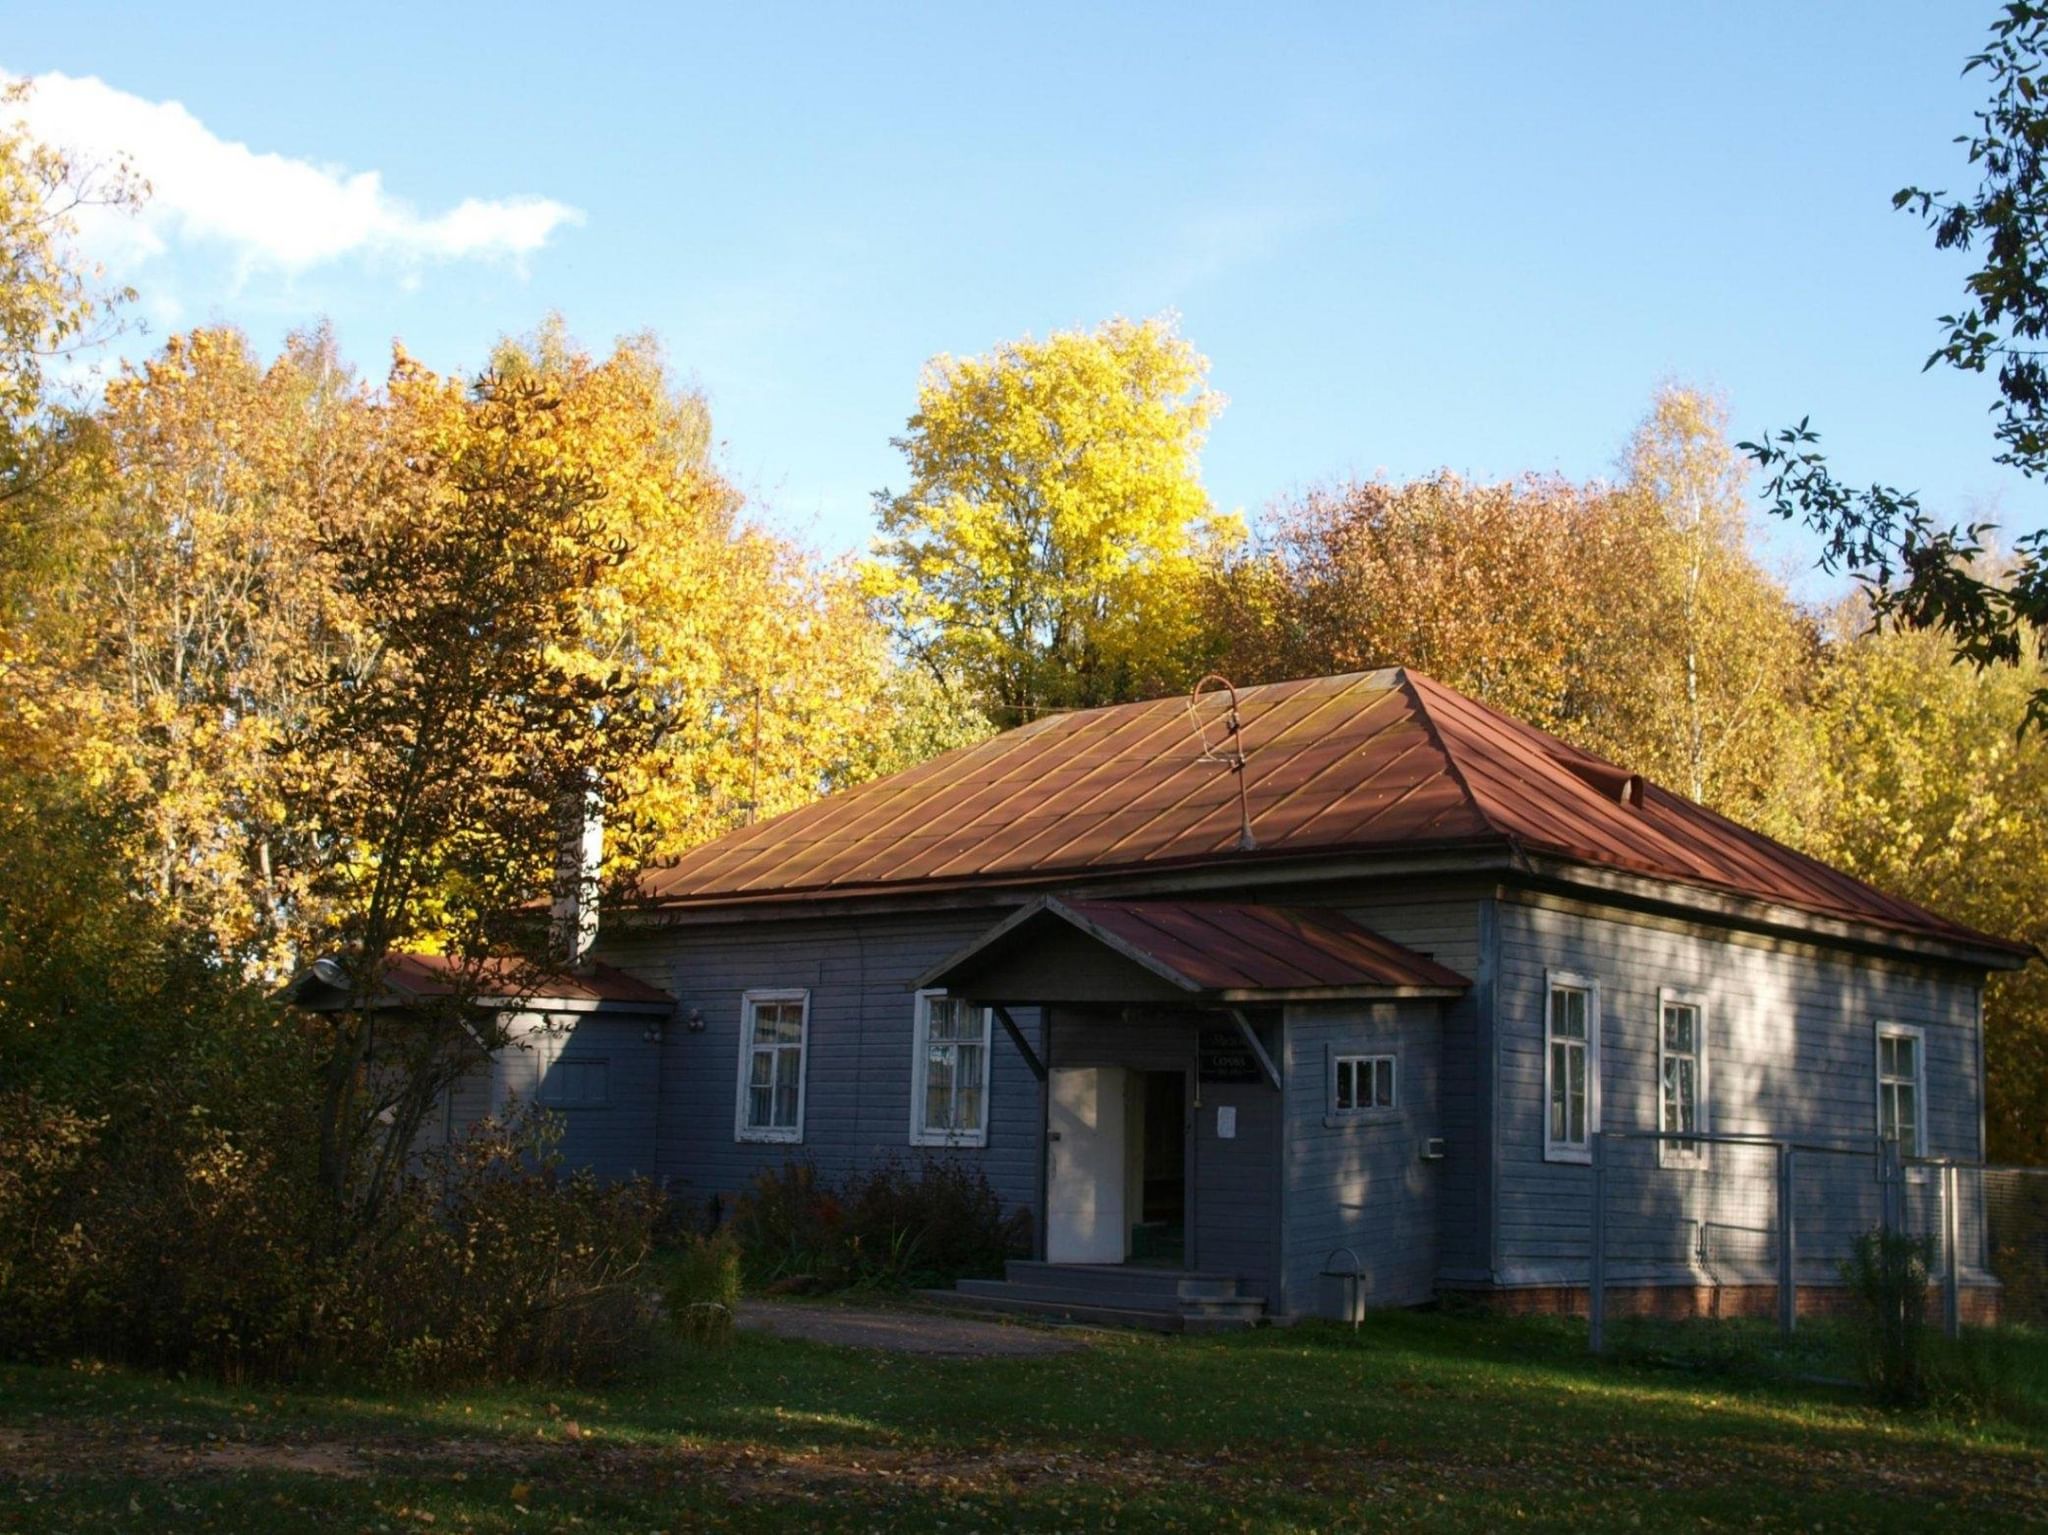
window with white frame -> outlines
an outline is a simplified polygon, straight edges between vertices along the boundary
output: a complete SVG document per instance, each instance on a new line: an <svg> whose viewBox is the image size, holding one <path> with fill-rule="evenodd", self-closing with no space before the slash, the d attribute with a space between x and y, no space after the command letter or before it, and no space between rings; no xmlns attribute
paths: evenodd
<svg viewBox="0 0 2048 1535"><path fill-rule="evenodd" d="M1333 1056L1330 1104L1332 1114L1357 1116L1394 1111L1398 1106L1397 1069L1396 1056L1389 1054L1345 1054Z"/></svg>
<svg viewBox="0 0 2048 1535"><path fill-rule="evenodd" d="M1877 1114L1879 1139L1897 1143L1901 1156L1912 1157L1925 1155L1924 1046L1924 1032L1914 1026L1879 1024L1877 1035Z"/></svg>
<svg viewBox="0 0 2048 1535"><path fill-rule="evenodd" d="M1590 1161L1592 1136L1599 1124L1599 1017L1597 984L1590 979L1554 971L1547 977L1545 1075L1545 1156L1550 1160Z"/></svg>
<svg viewBox="0 0 2048 1535"><path fill-rule="evenodd" d="M747 992L743 999L739 1061L739 1086L735 1137L741 1140L795 1142L802 1141L807 1043L808 992L801 989Z"/></svg>
<svg viewBox="0 0 2048 1535"><path fill-rule="evenodd" d="M917 995L912 1087L911 1142L917 1145L986 1146L992 1010L932 990Z"/></svg>
<svg viewBox="0 0 2048 1535"><path fill-rule="evenodd" d="M1659 1128L1666 1136L1708 1131L1707 1102L1707 1001L1702 995L1665 988L1659 992ZM1706 1158L1706 1143L1694 1140L1660 1140L1659 1159L1666 1166L1702 1165Z"/></svg>

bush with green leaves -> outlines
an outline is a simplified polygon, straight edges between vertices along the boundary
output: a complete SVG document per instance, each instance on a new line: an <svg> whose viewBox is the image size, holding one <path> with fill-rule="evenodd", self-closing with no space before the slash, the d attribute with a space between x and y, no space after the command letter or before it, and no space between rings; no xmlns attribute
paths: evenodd
<svg viewBox="0 0 2048 1535"><path fill-rule="evenodd" d="M1864 1232L1841 1271L1855 1304L1859 1361L1866 1383L1887 1405L1916 1405L1925 1399L1926 1315L1935 1259L1933 1242L1888 1229Z"/></svg>
<svg viewBox="0 0 2048 1535"><path fill-rule="evenodd" d="M999 1274L1006 1259L1029 1252L1029 1215L1022 1209L1007 1210L981 1170L952 1158L933 1158L912 1163L891 1159L831 1184L810 1161L793 1161L757 1176L736 1204L733 1224L750 1276L762 1284L805 1280L822 1289L934 1287L962 1278Z"/></svg>
<svg viewBox="0 0 2048 1535"><path fill-rule="evenodd" d="M662 1296L671 1325L680 1336L702 1347L729 1341L742 1291L742 1257L739 1245L730 1232L689 1235L669 1256Z"/></svg>

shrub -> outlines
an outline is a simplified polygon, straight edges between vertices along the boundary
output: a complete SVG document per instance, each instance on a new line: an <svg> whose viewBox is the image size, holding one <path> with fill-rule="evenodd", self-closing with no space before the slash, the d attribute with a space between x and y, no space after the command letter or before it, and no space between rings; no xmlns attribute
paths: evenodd
<svg viewBox="0 0 2048 1535"><path fill-rule="evenodd" d="M672 1255L662 1297L673 1329L690 1341L704 1346L729 1341L742 1291L742 1265L739 1245L729 1232L689 1237Z"/></svg>
<svg viewBox="0 0 2048 1535"><path fill-rule="evenodd" d="M1881 1401L1891 1405L1914 1405L1925 1399L1923 1368L1926 1351L1926 1311L1934 1258L1932 1241L1880 1229L1863 1234L1841 1271L1855 1301L1860 1362L1865 1379Z"/></svg>
<svg viewBox="0 0 2048 1535"><path fill-rule="evenodd" d="M830 1186L809 1161L794 1161L759 1175L736 1204L733 1224L751 1276L764 1283L806 1278L823 1288L943 1286L963 1277L999 1273L1005 1259L1028 1250L1029 1217L1023 1210L1008 1212L980 1169L944 1158L909 1164L892 1159Z"/></svg>
<svg viewBox="0 0 2048 1535"><path fill-rule="evenodd" d="M333 1363L346 1370L381 1361L378 1373L420 1383L544 1378L578 1380L605 1379L644 1356L651 1342L656 1312L644 1273L660 1212L661 1194L645 1179L605 1184L586 1171L563 1176L555 1152L559 1123L543 1114L482 1121L463 1139L425 1155L419 1172L404 1183L382 1230L351 1259L339 1314L356 1336Z"/></svg>

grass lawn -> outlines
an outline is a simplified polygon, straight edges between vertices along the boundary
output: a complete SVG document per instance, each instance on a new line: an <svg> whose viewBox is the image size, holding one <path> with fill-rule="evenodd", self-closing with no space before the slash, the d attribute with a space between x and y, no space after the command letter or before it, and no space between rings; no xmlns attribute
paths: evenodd
<svg viewBox="0 0 2048 1535"><path fill-rule="evenodd" d="M1555 1323L1394 1314L1371 1319L1361 1332L1315 1326L1202 1340L1108 1335L1087 1352L1034 1359L940 1359L870 1353L746 1335L724 1350L674 1354L608 1391L522 1389L445 1394L237 1390L82 1368L0 1368L0 1530L647 1531L709 1529L1187 1530L1796 1528L1835 1531L1991 1527L2048 1521L2048 1432L1923 1415L1884 1416L1837 1387L1767 1383L1741 1372L1717 1343L1706 1366L1684 1345L1634 1348L1623 1361L1589 1361L1578 1329Z"/></svg>

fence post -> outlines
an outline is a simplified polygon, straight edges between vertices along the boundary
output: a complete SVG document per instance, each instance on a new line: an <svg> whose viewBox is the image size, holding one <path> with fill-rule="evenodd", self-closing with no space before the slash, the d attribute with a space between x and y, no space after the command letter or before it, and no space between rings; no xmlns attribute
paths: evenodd
<svg viewBox="0 0 2048 1535"><path fill-rule="evenodd" d="M1788 1337L1794 1333L1797 1321L1794 1147L1789 1143L1780 1143L1778 1149L1778 1302L1781 1333Z"/></svg>
<svg viewBox="0 0 2048 1535"><path fill-rule="evenodd" d="M1589 1275L1589 1342L1591 1351L1596 1355L1605 1352L1605 1237L1606 1169L1605 1138L1603 1132L1595 1131L1591 1138L1592 1184L1591 1243Z"/></svg>
<svg viewBox="0 0 2048 1535"><path fill-rule="evenodd" d="M1960 1284L1960 1169L1952 1162L1942 1168L1942 1203L1943 1243L1947 1257L1944 1284L1944 1330L1949 1339L1959 1338L1961 1329Z"/></svg>

